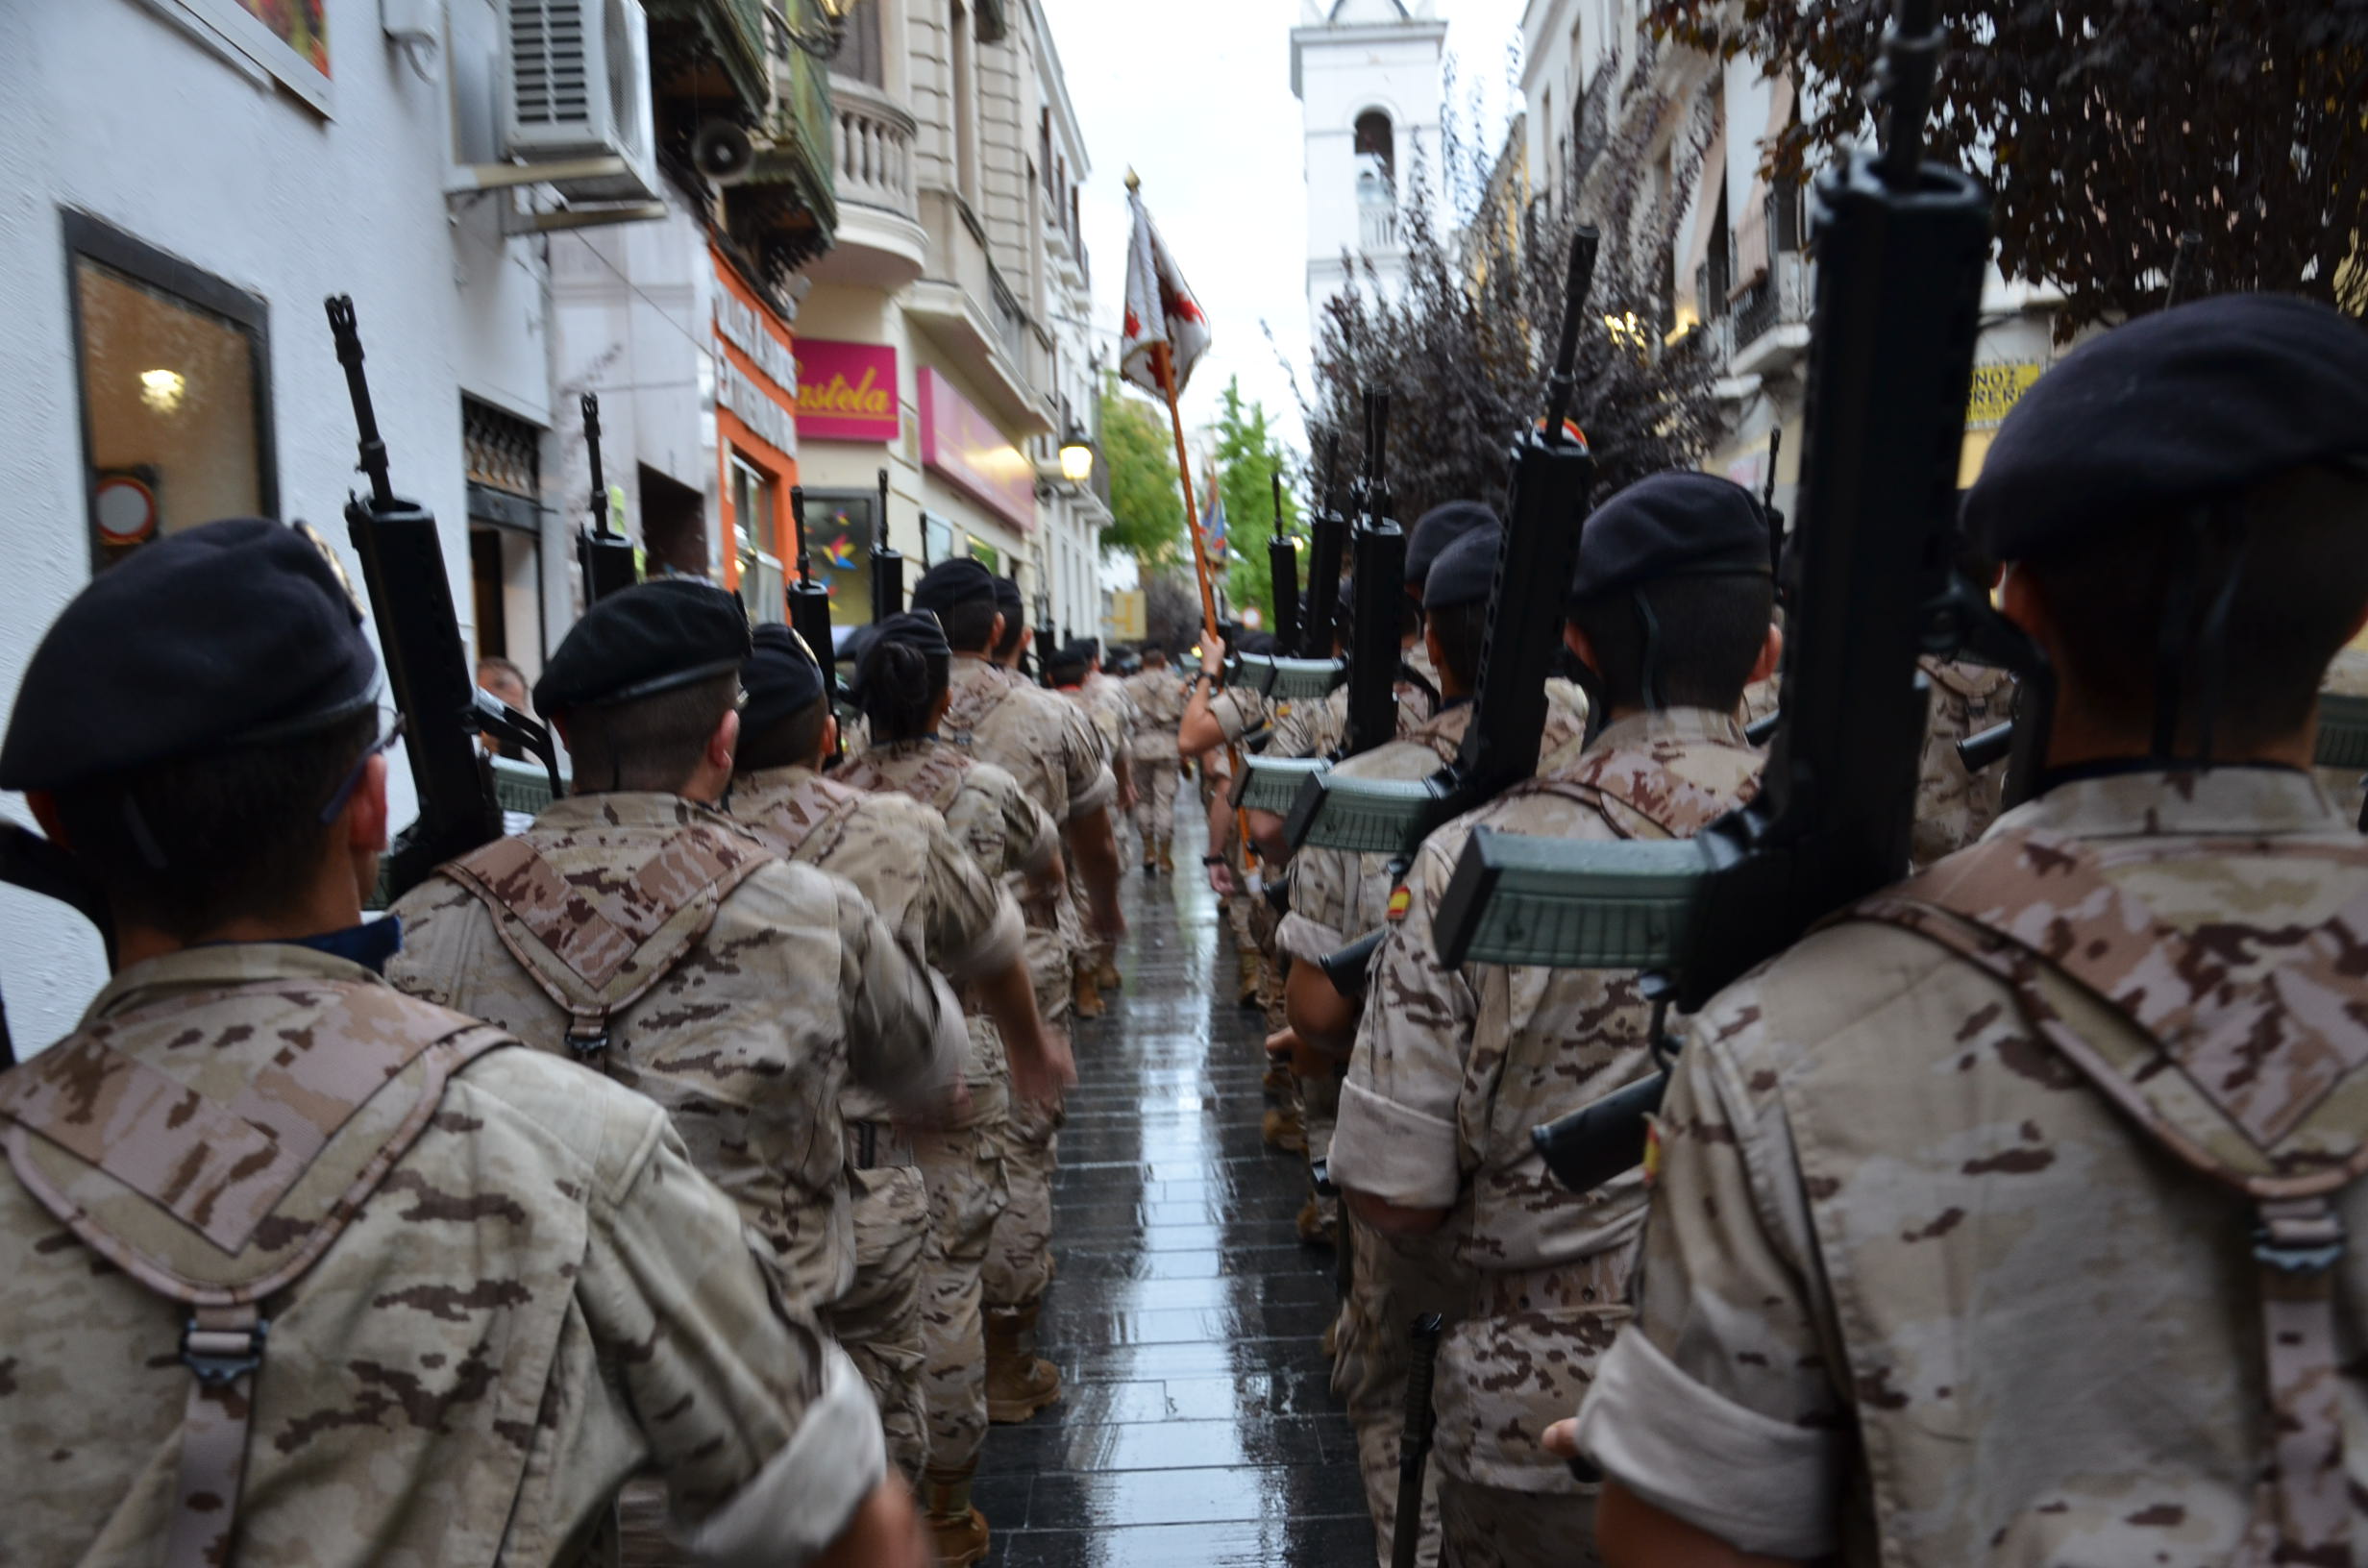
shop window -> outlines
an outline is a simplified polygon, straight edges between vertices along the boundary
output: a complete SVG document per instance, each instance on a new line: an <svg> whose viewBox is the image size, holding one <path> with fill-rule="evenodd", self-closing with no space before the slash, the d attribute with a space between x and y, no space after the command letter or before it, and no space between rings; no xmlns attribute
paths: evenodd
<svg viewBox="0 0 2368 1568"><path fill-rule="evenodd" d="M705 517L706 501L700 490L682 484L648 465L636 465L641 534L647 557L646 576L676 574L703 576L708 576L708 541Z"/></svg>
<svg viewBox="0 0 2368 1568"><path fill-rule="evenodd" d="M102 570L157 536L229 516L276 516L278 502L271 434L265 303L78 212L64 215L87 481L90 551L94 571Z"/></svg>
<svg viewBox="0 0 2368 1568"><path fill-rule="evenodd" d="M953 555L953 527L950 520L937 514L923 512L922 519L925 555L932 562L948 559Z"/></svg>
<svg viewBox="0 0 2368 1568"><path fill-rule="evenodd" d="M739 564L741 594L752 623L780 623L786 620L786 598L781 553L776 537L776 486L772 476L735 455L729 459L734 543Z"/></svg>
<svg viewBox="0 0 2368 1568"><path fill-rule="evenodd" d="M477 650L481 656L503 656L519 663L530 675L538 671L547 645L543 630L539 427L464 394L461 404Z"/></svg>

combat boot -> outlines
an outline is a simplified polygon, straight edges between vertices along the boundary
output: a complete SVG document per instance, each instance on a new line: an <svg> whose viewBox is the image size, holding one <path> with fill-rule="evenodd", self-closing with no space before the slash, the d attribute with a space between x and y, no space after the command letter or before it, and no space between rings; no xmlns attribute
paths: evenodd
<svg viewBox="0 0 2368 1568"><path fill-rule="evenodd" d="M1266 1146L1279 1151L1303 1155L1306 1151L1305 1131L1298 1107L1293 1103L1268 1109L1262 1122L1262 1133Z"/></svg>
<svg viewBox="0 0 2368 1568"><path fill-rule="evenodd" d="M930 1533L938 1568L967 1568L986 1556L989 1544L988 1524L970 1500L976 1460L959 1469L928 1469L925 1475L925 1521Z"/></svg>
<svg viewBox="0 0 2368 1568"><path fill-rule="evenodd" d="M1020 1423L1062 1398L1062 1384L1057 1368L1034 1353L1035 1332L1040 1303L1023 1307L988 1309L984 1320L987 1359L985 1387L990 1421L999 1424Z"/></svg>
<svg viewBox="0 0 2368 1568"><path fill-rule="evenodd" d="M1122 978L1115 964L1114 955L1106 953L1100 957L1094 976L1099 990L1112 991L1122 989Z"/></svg>
<svg viewBox="0 0 2368 1568"><path fill-rule="evenodd" d="M1304 1243L1330 1248L1335 1242L1335 1215L1329 1201L1311 1193L1304 1203L1296 1217L1297 1233Z"/></svg>
<svg viewBox="0 0 2368 1568"><path fill-rule="evenodd" d="M1095 969L1088 966L1079 966L1074 974L1073 994L1073 1010L1077 1018L1094 1019L1103 1016L1105 1008L1098 990Z"/></svg>

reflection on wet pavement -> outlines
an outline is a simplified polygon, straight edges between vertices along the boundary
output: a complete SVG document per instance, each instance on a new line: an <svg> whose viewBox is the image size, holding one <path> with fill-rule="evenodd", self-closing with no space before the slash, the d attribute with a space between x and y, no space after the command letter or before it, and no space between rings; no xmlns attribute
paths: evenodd
<svg viewBox="0 0 2368 1568"><path fill-rule="evenodd" d="M1125 988L1076 1040L1080 1083L1071 1095L1055 1191L1058 1273L1041 1322L1042 1352L1060 1363L1068 1397L1024 1425L993 1429L974 1493L994 1532L988 1564L1019 1568L1147 1568L1150 1565L1356 1564L1372 1556L1350 1430L1329 1394L1320 1337L1334 1310L1330 1255L1300 1244L1292 1220L1306 1191L1303 1161L1264 1149L1260 1016L1232 1006L1234 959L1214 899L1195 875L1199 849L1178 839L1174 884L1129 876Z"/></svg>

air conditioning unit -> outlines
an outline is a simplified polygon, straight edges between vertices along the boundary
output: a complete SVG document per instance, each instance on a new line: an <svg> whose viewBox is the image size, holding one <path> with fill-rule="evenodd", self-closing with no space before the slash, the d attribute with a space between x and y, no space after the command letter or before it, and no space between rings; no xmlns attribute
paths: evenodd
<svg viewBox="0 0 2368 1568"><path fill-rule="evenodd" d="M658 196L647 23L641 0L505 0L501 133L505 155L530 166L551 166L550 184L569 198L595 201L650 201Z"/></svg>

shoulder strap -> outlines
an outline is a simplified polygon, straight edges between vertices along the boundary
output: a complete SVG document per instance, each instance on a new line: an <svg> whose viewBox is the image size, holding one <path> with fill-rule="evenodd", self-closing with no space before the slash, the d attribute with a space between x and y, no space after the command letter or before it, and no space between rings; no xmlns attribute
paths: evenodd
<svg viewBox="0 0 2368 1568"><path fill-rule="evenodd" d="M819 865L840 842L846 824L865 799L865 791L850 783L816 775L801 784L759 815L746 820L748 824L785 858Z"/></svg>
<svg viewBox="0 0 2368 1568"><path fill-rule="evenodd" d="M2368 949L2368 894L2314 929L2175 928L2109 878L2098 853L2077 841L2028 833L1997 836L1854 911L1852 917L1901 926L1956 952L2007 985L2027 1023L2159 1147L2251 1198L2257 1217L2253 1249L2262 1311L2262 1358L2269 1399L2276 1520L2257 1522L2241 1560L2350 1563L2351 1503L2346 1479L2333 1270L2346 1239L2332 1197L2367 1168L2368 1026L2346 1001L2358 991L2359 955ZM2368 866L2368 857L2317 843L2287 847L2255 841L2239 845L2247 854L2346 859Z"/></svg>
<svg viewBox="0 0 2368 1568"><path fill-rule="evenodd" d="M578 1058L605 1068L610 1017L647 993L684 959L707 931L730 890L778 855L746 834L713 823L693 821L672 833L648 859L629 872L571 880L563 875L524 837L502 838L440 869L487 905L502 943L545 992L571 1016L565 1044Z"/></svg>
<svg viewBox="0 0 2368 1568"><path fill-rule="evenodd" d="M185 994L81 1031L0 1081L11 1165L27 1190L84 1242L146 1288L188 1307L179 1356L193 1375L184 1417L174 1511L163 1556L164 1568L210 1568L229 1561L235 1535L255 1392L269 1328L260 1305L315 1264L431 1123L451 1075L484 1052L513 1042L502 1032L369 985L338 985L337 1038L251 1079L228 1104L201 1096L114 1046L122 1031L218 1001L222 992ZM410 1107L344 1189L265 1273L234 1285L201 1282L106 1229L34 1161L33 1140L45 1140L124 1185L228 1252L240 1252L361 1106L389 1089L416 1061L424 1067ZM440 1014L453 1027L439 1036L420 1027L422 1017Z"/></svg>

